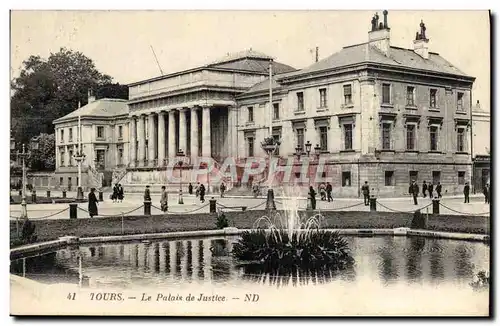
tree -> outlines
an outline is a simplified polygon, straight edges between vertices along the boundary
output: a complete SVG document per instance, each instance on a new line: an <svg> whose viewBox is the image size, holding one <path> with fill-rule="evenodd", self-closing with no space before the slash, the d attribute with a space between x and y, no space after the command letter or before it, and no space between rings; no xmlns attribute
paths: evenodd
<svg viewBox="0 0 500 326"><path fill-rule="evenodd" d="M129 94L127 85L122 85L118 83L114 83L116 84L107 84L103 85L97 90L96 95L96 99L108 98L112 98L123 99L127 100Z"/></svg>
<svg viewBox="0 0 500 326"><path fill-rule="evenodd" d="M31 56L23 62L23 67L19 76L12 81L11 112L11 120L14 137L18 143L26 143L34 136L44 133L54 133L54 128L52 121L77 109L79 101L83 106L88 102L88 89L99 92L99 86L112 84L117 94L122 95L116 85L112 83L111 77L98 71L95 66L93 61L80 52L76 52L62 47L59 52L53 53L45 60L38 56Z"/></svg>
<svg viewBox="0 0 500 326"><path fill-rule="evenodd" d="M27 164L32 170L41 171L53 171L55 168L55 134L48 134L42 133L38 138L38 150L31 150L28 160Z"/></svg>

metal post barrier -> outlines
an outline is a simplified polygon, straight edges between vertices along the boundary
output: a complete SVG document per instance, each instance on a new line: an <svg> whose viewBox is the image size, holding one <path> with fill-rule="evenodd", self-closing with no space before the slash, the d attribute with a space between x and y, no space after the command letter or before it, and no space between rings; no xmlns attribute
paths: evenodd
<svg viewBox="0 0 500 326"><path fill-rule="evenodd" d="M98 199L99 197L99 202L102 202L103 200L103 192L101 191L99 191L99 194L98 197L99 195Z"/></svg>
<svg viewBox="0 0 500 326"><path fill-rule="evenodd" d="M267 196L266 206L266 210L276 210L275 200L274 199L274 194L273 189L268 189Z"/></svg>
<svg viewBox="0 0 500 326"><path fill-rule="evenodd" d="M70 203L69 205L70 219L77 219L77 215L78 207L77 203Z"/></svg>
<svg viewBox="0 0 500 326"><path fill-rule="evenodd" d="M376 207L377 198L373 196L370 199L370 211L375 211L377 210Z"/></svg>
<svg viewBox="0 0 500 326"><path fill-rule="evenodd" d="M62 190L62 198L66 198L67 194L66 190Z"/></svg>
<svg viewBox="0 0 500 326"><path fill-rule="evenodd" d="M35 203L36 203L36 191L34 188L32 191L32 202Z"/></svg>
<svg viewBox="0 0 500 326"><path fill-rule="evenodd" d="M209 201L209 210L210 214L215 214L216 212L216 200L213 196Z"/></svg>
<svg viewBox="0 0 500 326"><path fill-rule="evenodd" d="M22 263L23 273L23 277L26 277L26 258L22 258Z"/></svg>
<svg viewBox="0 0 500 326"><path fill-rule="evenodd" d="M432 201L432 214L435 215L439 215L440 213L440 202L439 198L434 198Z"/></svg>
<svg viewBox="0 0 500 326"><path fill-rule="evenodd" d="M47 198L49 198L50 200L51 195L51 191L49 190L47 190L46 193Z"/></svg>
<svg viewBox="0 0 500 326"><path fill-rule="evenodd" d="M149 216L151 215L151 201L144 201L144 215Z"/></svg>

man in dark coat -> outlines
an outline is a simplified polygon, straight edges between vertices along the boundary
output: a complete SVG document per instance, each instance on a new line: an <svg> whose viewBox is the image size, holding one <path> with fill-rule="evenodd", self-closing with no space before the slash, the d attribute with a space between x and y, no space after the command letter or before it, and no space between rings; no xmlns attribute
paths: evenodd
<svg viewBox="0 0 500 326"><path fill-rule="evenodd" d="M311 186L310 185L309 192L309 198L311 202L311 207L314 211L316 208L316 199L315 197L316 193L313 187Z"/></svg>
<svg viewBox="0 0 500 326"><path fill-rule="evenodd" d="M144 201L151 201L151 199L149 185L147 185L145 189L144 196Z"/></svg>
<svg viewBox="0 0 500 326"><path fill-rule="evenodd" d="M439 199L440 198L442 197L441 190L442 192L442 185L440 183L439 181L436 187L436 191Z"/></svg>
<svg viewBox="0 0 500 326"><path fill-rule="evenodd" d="M332 186L328 181L327 184L326 188L327 198L328 202L333 201L332 194Z"/></svg>
<svg viewBox="0 0 500 326"><path fill-rule="evenodd" d="M202 184L200 184L199 189L200 202L204 203L205 201L205 186Z"/></svg>
<svg viewBox="0 0 500 326"><path fill-rule="evenodd" d="M121 184L118 184L118 199L121 203L123 201L124 197L124 192L123 188Z"/></svg>
<svg viewBox="0 0 500 326"><path fill-rule="evenodd" d="M113 188L113 190L111 198L115 204L116 201L117 203L118 195L118 184L115 184Z"/></svg>
<svg viewBox="0 0 500 326"><path fill-rule="evenodd" d="M469 203L469 197L470 191L470 187L468 182L466 182L463 190L464 196L464 203Z"/></svg>
<svg viewBox="0 0 500 326"><path fill-rule="evenodd" d="M424 179L422 187L423 197L426 198L427 194L428 186L425 180ZM432 197L432 194L428 195L431 197Z"/></svg>
<svg viewBox="0 0 500 326"><path fill-rule="evenodd" d="M370 191L369 186L367 181L365 181L365 182L361 189L364 197L364 202L365 206L367 206L369 205Z"/></svg>
<svg viewBox="0 0 500 326"><path fill-rule="evenodd" d="M490 202L490 190L489 183L486 183L483 189L483 193L485 198L485 203L489 204Z"/></svg>
<svg viewBox="0 0 500 326"><path fill-rule="evenodd" d="M95 188L91 188L90 192L88 195L88 209L90 218L94 218L93 217L98 215L98 211L97 204L98 206L98 201L95 194Z"/></svg>
<svg viewBox="0 0 500 326"><path fill-rule="evenodd" d="M221 183L220 188L220 194L221 198L224 197L224 193L226 189L226 187L224 183Z"/></svg>
<svg viewBox="0 0 500 326"><path fill-rule="evenodd" d="M417 183L415 182L417 181L413 181L409 188L409 193L412 194L414 202L414 205L418 205L418 201L417 199L419 192L419 188Z"/></svg>
<svg viewBox="0 0 500 326"><path fill-rule="evenodd" d="M191 183L189 183L188 188L188 192L191 196L193 193L193 187Z"/></svg>
<svg viewBox="0 0 500 326"><path fill-rule="evenodd" d="M433 195L434 187L433 183L429 183L428 188L429 196L432 200L433 199Z"/></svg>

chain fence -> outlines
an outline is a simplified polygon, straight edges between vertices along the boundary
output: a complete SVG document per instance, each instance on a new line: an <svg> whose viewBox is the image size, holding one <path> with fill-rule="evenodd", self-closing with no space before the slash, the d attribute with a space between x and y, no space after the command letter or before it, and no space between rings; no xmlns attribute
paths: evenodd
<svg viewBox="0 0 500 326"><path fill-rule="evenodd" d="M478 213L462 212L451 208L441 203L439 203L439 205L446 209L447 209L460 215L465 215L480 216L488 214L489 216L490 212L489 211L485 212Z"/></svg>

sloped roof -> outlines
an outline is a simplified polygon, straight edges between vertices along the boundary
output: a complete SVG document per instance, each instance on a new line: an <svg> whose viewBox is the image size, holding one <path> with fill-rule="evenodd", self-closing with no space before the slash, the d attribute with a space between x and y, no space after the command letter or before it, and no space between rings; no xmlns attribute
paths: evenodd
<svg viewBox="0 0 500 326"><path fill-rule="evenodd" d="M403 68L409 68L469 77L463 72L436 53L430 52L428 60L423 58L412 50L391 46L388 56L384 55L379 49L366 43L345 47L338 52L306 68L291 74L288 76L296 76L318 72L324 70L339 68L366 62L371 63L390 65Z"/></svg>
<svg viewBox="0 0 500 326"><path fill-rule="evenodd" d="M269 88L269 78L266 78L266 79L254 85L244 93L242 94L257 92L270 89ZM284 73L273 75L272 82L272 86L273 90L277 90L281 88L283 86L276 80L278 80L289 75L298 70L294 70L294 71L286 73ZM273 70L274 68L274 63L273 65Z"/></svg>
<svg viewBox="0 0 500 326"><path fill-rule="evenodd" d="M127 103L127 100L117 99L103 98L90 103L64 116L53 121L55 123L65 120L76 118L79 116L112 117L121 115L128 114L129 110Z"/></svg>
<svg viewBox="0 0 500 326"><path fill-rule="evenodd" d="M210 64L208 65L215 65L232 61L239 60L247 58L259 59L268 60L273 59L273 58L261 52L255 51L251 48L250 49L237 52L233 53L227 53L227 55L216 60Z"/></svg>

